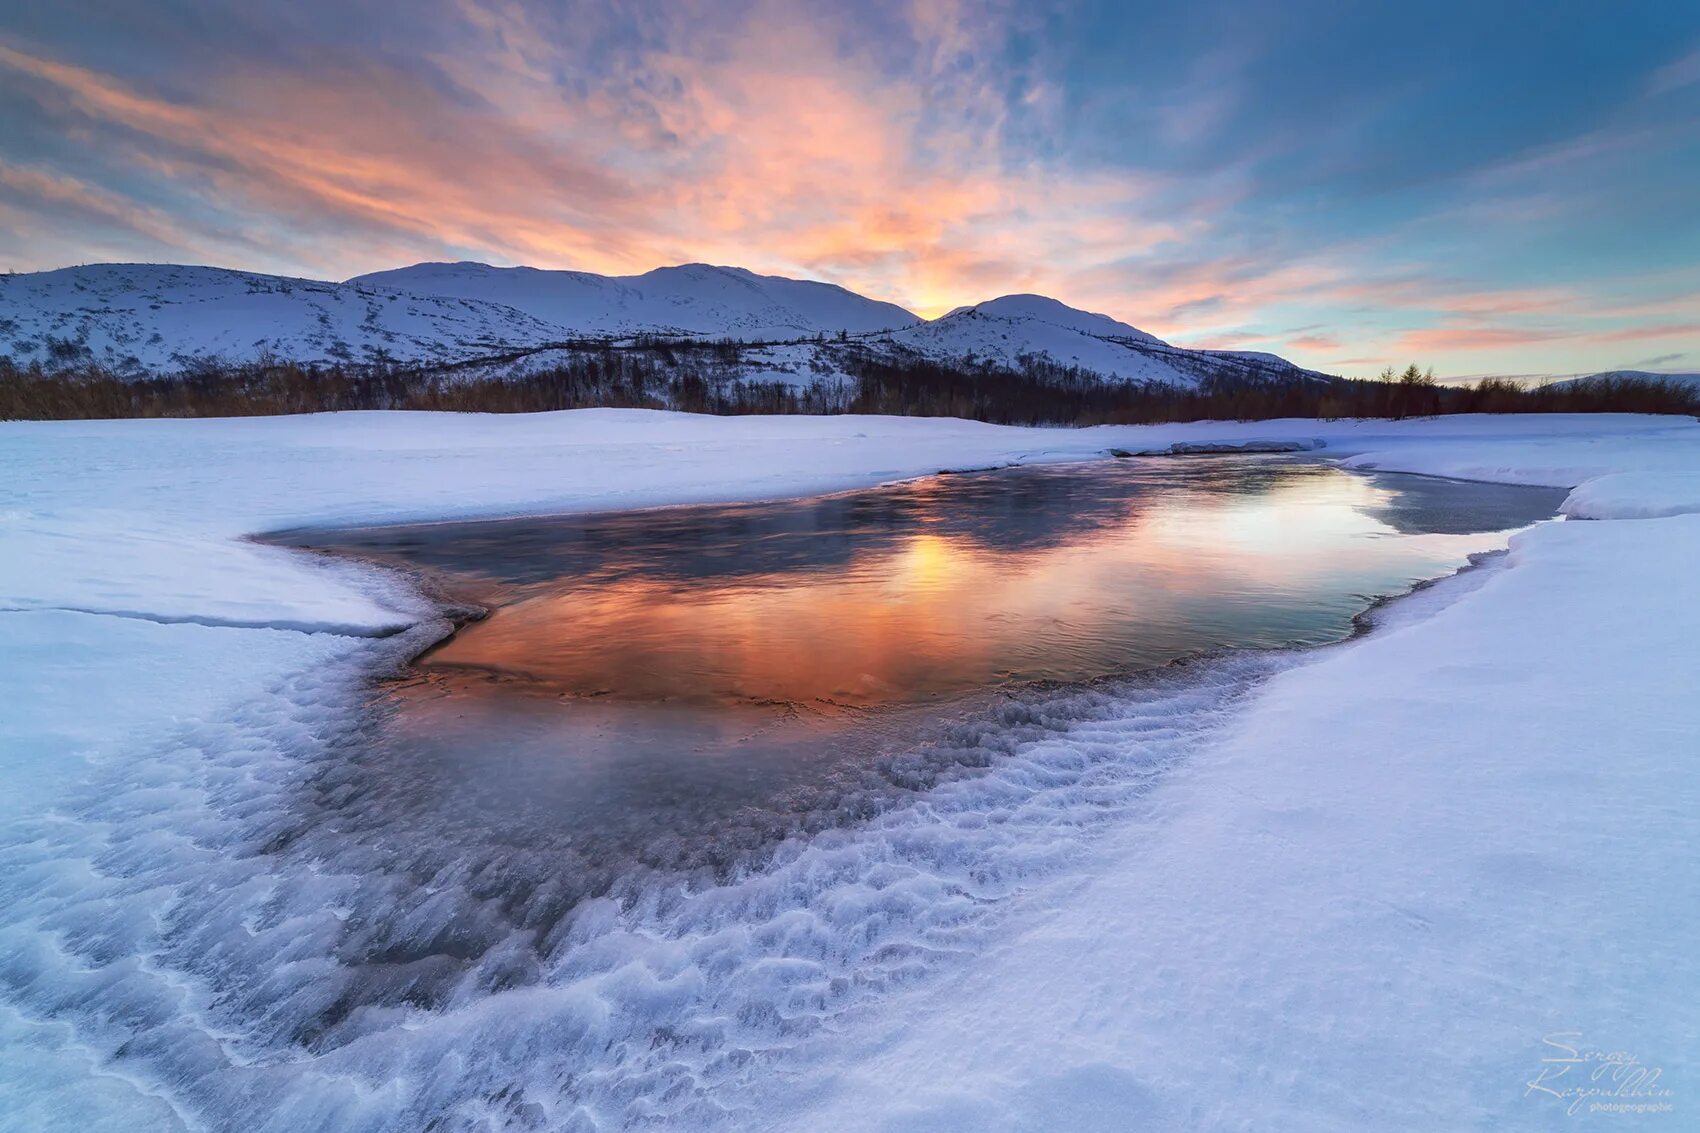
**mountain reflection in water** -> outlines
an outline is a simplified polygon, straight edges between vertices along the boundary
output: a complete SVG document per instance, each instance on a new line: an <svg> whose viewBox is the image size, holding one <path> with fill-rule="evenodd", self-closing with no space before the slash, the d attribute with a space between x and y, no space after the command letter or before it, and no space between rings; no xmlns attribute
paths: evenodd
<svg viewBox="0 0 1700 1133"><path fill-rule="evenodd" d="M1391 476L1359 476L1314 462L1237 457L1040 467L947 477L799 502L335 532L328 542L339 550L396 557L431 570L494 607L490 618L467 628L419 663L427 674L494 674L548 694L658 702L868 706L930 700L1001 683L1042 679L1073 681L1157 665L1210 647L1307 645L1339 638L1368 599L1454 569L1487 545L1478 533L1516 527L1551 513L1562 493Z"/></svg>

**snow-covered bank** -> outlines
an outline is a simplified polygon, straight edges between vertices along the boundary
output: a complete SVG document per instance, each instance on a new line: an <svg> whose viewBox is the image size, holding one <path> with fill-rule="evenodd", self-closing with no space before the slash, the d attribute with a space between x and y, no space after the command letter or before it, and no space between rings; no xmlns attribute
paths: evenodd
<svg viewBox="0 0 1700 1133"><path fill-rule="evenodd" d="M825 1073L819 1114L783 1128L960 1129L1548 1130L1563 1127L1577 1086L1623 1096L1582 1099L1576 1128L1693 1128L1700 1049L1699 875L1693 854L1700 835L1700 702L1693 694L1700 626L1700 514L1653 521L1546 525L1517 537L1508 559L1427 619L1397 618L1392 628L1271 678L1225 741L1205 745L1156 792L1143 819L1121 826L1052 917L905 1010L881 1039ZM1560 1044L1633 1055L1659 1079L1552 1062ZM1595 1112L1594 1101L1655 1106L1653 1113ZM1446 600L1444 583L1423 604Z"/></svg>
<svg viewBox="0 0 1700 1133"><path fill-rule="evenodd" d="M430 1114L552 1125L712 1112L753 1088L779 1128L863 1123L901 1127L1109 1127L1548 1127L1553 1116L1500 1071L1538 1062L1543 1031L1577 1029L1678 1076L1693 1060L1694 934L1694 744L1695 516L1547 526L1522 539L1508 564L1433 618L1340 649L1265 686L1246 725L1146 798L1142 777L1200 736L1180 714L1239 695L1226 677L1215 700L1087 706L1071 734L1011 753L1007 771L868 836L800 848L785 868L699 900L607 915L589 946L528 991L472 989L452 1011L366 1017L331 1050L279 1046L300 1004L333 992L340 920L373 906L429 923L428 900L326 857L292 861L272 848L274 804L299 787L361 667L393 647L368 639L430 617L416 599L379 576L237 540L288 526L756 499L846 488L934 471L1200 444L1316 439L1360 466L1578 488L1569 511L1604 518L1699 510L1700 427L1657 417L1457 418L1402 423L1301 421L1070 430L1005 429L958 421L869 418L697 418L633 410L504 418L373 413L287 419L0 424L0 627L4 628L5 913L0 914L0 1038L19 1053L0 1087L0 1123L174 1128L235 1105L252 1128L411 1128ZM907 985L990 943L966 911L1024 885L1035 861L1068 860L1073 822L1109 801L1126 820L1095 854L1096 879L1047 883L1044 906L972 976L911 997ZM849 1077L831 1039L818 1036L808 1073L759 1085L770 1052L814 1033L849 1002L877 1022L899 996L905 1023L877 1033L887 1078ZM563 1102L575 1050L634 1050ZM490 1099L518 1065L541 1069L544 1085L502 1110ZM672 1028L679 1046L644 1052L644 1021ZM822 1115L803 1119L781 1087L815 1092ZM1613 870L1625 875L1620 917L1603 896ZM955 1095L935 1086L951 1070L966 1076Z"/></svg>
<svg viewBox="0 0 1700 1133"><path fill-rule="evenodd" d="M589 410L512 416L372 412L202 421L19 422L0 424L0 532L9 553L0 564L0 610L59 608L254 625L285 623L386 632L420 613L416 602L310 559L236 541L247 534L289 527L597 510L788 497L859 487L946 469L1102 458L1113 450L1150 453L1174 446L1319 441L1351 466L1566 487L1612 473L1653 472L1664 483L1689 460L1700 428L1682 419L1631 416L1455 417L1409 422L1301 420L1065 429L1007 428L951 419L856 417L706 417L636 410Z"/></svg>

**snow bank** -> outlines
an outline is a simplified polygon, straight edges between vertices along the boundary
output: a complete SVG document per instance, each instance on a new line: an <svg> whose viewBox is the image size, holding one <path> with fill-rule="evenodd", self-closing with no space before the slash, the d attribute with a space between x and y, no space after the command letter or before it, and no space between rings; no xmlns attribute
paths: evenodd
<svg viewBox="0 0 1700 1133"><path fill-rule="evenodd" d="M431 606L397 585L328 558L309 558L259 544L180 532L126 529L120 516L93 522L0 517L0 538L12 551L0 564L0 612L59 610L161 622L230 627L268 628L362 636L387 636L432 616Z"/></svg>
<svg viewBox="0 0 1700 1133"><path fill-rule="evenodd" d="M1415 617L1259 686L1283 661L1200 671L1200 680L1063 694L958 737L908 771L928 786L911 803L785 847L768 865L709 887L640 887L538 940L488 894L508 862L478 829L430 846L359 790L360 677L437 632L417 600L380 574L240 542L242 535L291 527L757 499L851 488L947 468L1102 458L1110 451L1313 439L1357 466L1577 487L1617 509L1670 507L1700 470L1700 426L1643 417L1454 418L1402 423L1297 421L1053 430L878 417L709 419L631 410L515 417L365 413L294 419L0 424L0 695L7 798L0 815L0 1104L28 1126L44 1115L82 1126L312 1128L617 1127L634 1123L913 1128L1126 1127L1549 1127L1519 1078L1546 1030L1579 1029L1677 1071L1693 1051L1694 913L1692 715L1696 517L1547 525L1522 539L1500 569L1427 592Z"/></svg>
<svg viewBox="0 0 1700 1133"><path fill-rule="evenodd" d="M1671 1114L1624 1117L1581 1110L1576 1128L1691 1128L1700 1030L1690 1006L1700 992L1700 881L1691 850L1700 834L1700 704L1691 689L1700 614L1693 564L1700 560L1700 515L1642 522L1544 525L1516 538L1509 560L1425 620L1406 621L1271 678L1227 738L1196 751L1083 871L1091 880L1056 901L1054 913L974 967L872 1027L866 1045L818 1074L825 1100L792 1127L860 1129L1547 1129L1567 1127L1567 1101L1548 1091L1592 1084L1581 1070L1531 1091L1554 1042L1633 1055L1677 1092Z"/></svg>
<svg viewBox="0 0 1700 1133"><path fill-rule="evenodd" d="M1631 471L1651 473L1660 478L1694 469L1692 438L1695 423L1683 418L1663 418L1664 428L1641 432L1633 426L1650 418L1627 415L1599 415L1589 436L1586 415L1566 415L1552 423L1551 432L1462 428L1426 433L1419 428L1396 436L1394 445L1383 447L1376 438L1352 446L1352 455L1343 462L1346 467L1422 473L1460 479L1574 488L1596 477ZM1492 418L1474 417L1465 420L1486 427Z"/></svg>
<svg viewBox="0 0 1700 1133"><path fill-rule="evenodd" d="M1667 471L1615 473L1593 478L1574 489L1561 508L1564 514L1579 519L1617 519L1654 518L1700 512L1700 473Z"/></svg>

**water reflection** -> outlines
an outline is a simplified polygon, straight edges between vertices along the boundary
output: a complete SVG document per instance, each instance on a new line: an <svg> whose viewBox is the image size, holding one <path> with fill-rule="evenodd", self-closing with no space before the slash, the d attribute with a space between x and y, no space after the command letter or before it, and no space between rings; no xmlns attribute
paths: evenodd
<svg viewBox="0 0 1700 1133"><path fill-rule="evenodd" d="M953 477L794 503L339 532L298 541L402 562L495 608L381 692L364 730L295 787L293 802L275 815L274 851L330 860L369 886L377 915L353 918L338 953L348 981L338 1001L312 1020L301 1041L334 1044L360 1035L365 1011L444 1004L474 979L491 989L532 982L567 940L586 898L648 899L650 880L716 878L756 867L786 836L859 822L915 792L1010 756L1032 741L1127 718L1145 741L1195 725L1254 678L1258 657L1097 685L1060 684L1150 667L1215 646L1281 646L1340 638L1369 599L1463 565L1469 554L1504 544L1503 531L1552 513L1563 493L1350 474L1293 459L1214 458L1041 468Z"/></svg>
<svg viewBox="0 0 1700 1133"><path fill-rule="evenodd" d="M868 707L930 701L990 685L1040 679L1075 681L1150 666L1211 647L1313 644L1343 636L1366 599L1454 569L1487 544L1479 533L1515 527L1552 512L1561 493L1387 476L1359 477L1316 462L1219 457L1185 462L1120 462L935 478L890 488L786 504L678 509L608 516L440 525L338 533L337 548L400 557L478 595L495 609L420 662L427 675L501 675L504 686L568 697L675 703Z"/></svg>

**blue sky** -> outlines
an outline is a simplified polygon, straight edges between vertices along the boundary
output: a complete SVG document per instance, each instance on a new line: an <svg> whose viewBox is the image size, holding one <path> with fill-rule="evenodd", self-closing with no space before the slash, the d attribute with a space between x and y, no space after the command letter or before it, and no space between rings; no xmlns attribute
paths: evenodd
<svg viewBox="0 0 1700 1133"><path fill-rule="evenodd" d="M101 260L176 260L335 278L424 259L471 259L621 273L695 259L834 281L930 314L1006 292L1038 290L1184 343L1277 351L1313 367L1360 375L1416 358L1446 375L1577 372L1607 368L1700 369L1700 4L1052 4L967 2L551 4L488 0L273 5L63 1L0 13L0 268L33 270Z"/></svg>

